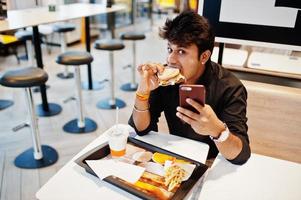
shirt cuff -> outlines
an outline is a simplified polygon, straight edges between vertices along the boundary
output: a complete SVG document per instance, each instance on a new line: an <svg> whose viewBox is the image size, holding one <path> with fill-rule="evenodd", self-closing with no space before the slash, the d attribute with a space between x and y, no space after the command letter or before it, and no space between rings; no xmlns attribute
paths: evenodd
<svg viewBox="0 0 301 200"><path fill-rule="evenodd" d="M240 165L241 165L247 162L247 161L250 157L251 156L251 152L249 144L244 137L240 135L236 135L242 142L242 149L240 153L233 159L232 160L226 159L233 164Z"/></svg>
<svg viewBox="0 0 301 200"><path fill-rule="evenodd" d="M128 123L131 127L135 128L134 129L137 134L137 135L142 136L147 134L152 130L150 124L145 130L141 131L137 130L137 129L133 120L132 114L128 121Z"/></svg>

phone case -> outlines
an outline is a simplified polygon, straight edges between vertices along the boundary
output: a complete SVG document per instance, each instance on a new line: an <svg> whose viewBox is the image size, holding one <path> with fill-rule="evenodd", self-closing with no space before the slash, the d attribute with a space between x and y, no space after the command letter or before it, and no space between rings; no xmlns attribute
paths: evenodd
<svg viewBox="0 0 301 200"><path fill-rule="evenodd" d="M197 112L197 110L187 103L186 100L188 98L192 99L198 102L199 104L204 105L205 103L205 87L202 85L180 85L179 90L180 102L180 106L184 108L188 109L192 111Z"/></svg>

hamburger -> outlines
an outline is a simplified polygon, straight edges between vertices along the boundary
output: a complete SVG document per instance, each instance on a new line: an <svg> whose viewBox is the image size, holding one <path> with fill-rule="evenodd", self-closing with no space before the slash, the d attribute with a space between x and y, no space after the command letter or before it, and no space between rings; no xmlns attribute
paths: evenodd
<svg viewBox="0 0 301 200"><path fill-rule="evenodd" d="M185 81L185 77L181 74L179 69L177 68L169 67L165 67L163 72L157 74L159 81L159 85L162 86L174 85L178 83L184 82Z"/></svg>

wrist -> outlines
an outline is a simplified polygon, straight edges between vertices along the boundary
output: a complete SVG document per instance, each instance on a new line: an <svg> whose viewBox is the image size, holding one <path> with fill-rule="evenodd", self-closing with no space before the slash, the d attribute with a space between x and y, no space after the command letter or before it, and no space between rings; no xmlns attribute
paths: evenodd
<svg viewBox="0 0 301 200"><path fill-rule="evenodd" d="M148 112L149 110L149 106L145 108L140 108L135 105L134 106L134 111L139 112Z"/></svg>
<svg viewBox="0 0 301 200"><path fill-rule="evenodd" d="M223 123L223 127L219 133L218 132L217 137L210 136L211 139L215 142L221 143L225 141L229 138L230 134L230 132L226 124L227 123Z"/></svg>
<svg viewBox="0 0 301 200"><path fill-rule="evenodd" d="M221 121L219 121L218 126L217 124L216 128L211 136L211 137L216 138L218 138L223 131L225 131L226 127L224 123Z"/></svg>
<svg viewBox="0 0 301 200"><path fill-rule="evenodd" d="M148 101L150 94L150 92L142 92L138 90L136 92L136 99L140 100L141 101Z"/></svg>
<svg viewBox="0 0 301 200"><path fill-rule="evenodd" d="M149 87L149 86L144 83L140 82L138 85L137 91L135 91L143 94L149 94L151 91Z"/></svg>

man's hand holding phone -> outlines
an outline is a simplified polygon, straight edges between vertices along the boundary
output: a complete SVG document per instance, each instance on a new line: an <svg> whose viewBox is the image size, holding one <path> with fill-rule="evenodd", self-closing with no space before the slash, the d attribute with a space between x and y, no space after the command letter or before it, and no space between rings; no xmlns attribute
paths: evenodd
<svg viewBox="0 0 301 200"><path fill-rule="evenodd" d="M213 110L210 105L205 104L205 90L204 86L196 85L181 85L179 93L180 95L180 105L177 109L176 115L182 120L187 123L190 124L194 131L199 134L204 135L209 135L213 137L218 137L220 133L224 130L224 125L222 121L220 121ZM182 90L184 86L184 91ZM198 92L191 92L196 91Z"/></svg>

